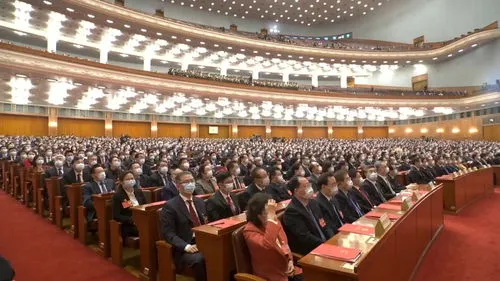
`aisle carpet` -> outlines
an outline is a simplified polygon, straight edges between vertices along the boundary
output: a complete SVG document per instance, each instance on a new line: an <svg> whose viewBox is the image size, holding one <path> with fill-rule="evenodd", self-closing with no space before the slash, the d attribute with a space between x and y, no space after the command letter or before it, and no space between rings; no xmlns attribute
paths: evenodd
<svg viewBox="0 0 500 281"><path fill-rule="evenodd" d="M430 249L413 281L495 281L500 280L500 268L499 264L500 250L500 243L499 239L500 223L499 213L500 207L500 191L497 187L493 194L476 202L462 210L458 216L445 215L445 227Z"/></svg>
<svg viewBox="0 0 500 281"><path fill-rule="evenodd" d="M101 257L90 249L72 238L61 230L25 207L0 190L0 254L11 262L16 271L16 281L87 281L91 280L98 281L138 281L135 277Z"/></svg>

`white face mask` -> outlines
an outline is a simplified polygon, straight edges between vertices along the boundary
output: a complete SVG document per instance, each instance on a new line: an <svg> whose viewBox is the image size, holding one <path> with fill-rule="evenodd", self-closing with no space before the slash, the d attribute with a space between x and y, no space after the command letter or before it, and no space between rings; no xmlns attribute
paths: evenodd
<svg viewBox="0 0 500 281"><path fill-rule="evenodd" d="M84 165L83 163L79 163L75 165L75 170L80 171L82 171L84 169Z"/></svg>
<svg viewBox="0 0 500 281"><path fill-rule="evenodd" d="M168 173L168 167L164 166L162 167L160 167L160 173L161 173L165 175Z"/></svg>
<svg viewBox="0 0 500 281"><path fill-rule="evenodd" d="M189 169L189 163L185 163L187 162L184 163L180 166L185 170Z"/></svg>
<svg viewBox="0 0 500 281"><path fill-rule="evenodd" d="M353 184L353 181L351 180L350 179L347 183L349 189L352 188Z"/></svg>
<svg viewBox="0 0 500 281"><path fill-rule="evenodd" d="M56 160L54 163L56 167L62 167L63 165L63 161L59 160Z"/></svg>
<svg viewBox="0 0 500 281"><path fill-rule="evenodd" d="M238 169L235 169L235 175L239 175L241 172L240 168L236 168Z"/></svg>
<svg viewBox="0 0 500 281"><path fill-rule="evenodd" d="M189 182L191 183L186 183L183 185L184 189L185 192L191 194L194 192L195 188L195 183L193 182Z"/></svg>
<svg viewBox="0 0 500 281"><path fill-rule="evenodd" d="M98 164L97 161L93 160L95 161L91 161L90 164L89 162L90 166L94 166L94 165Z"/></svg>
<svg viewBox="0 0 500 281"><path fill-rule="evenodd" d="M309 186L306 190L305 195L308 199L312 198L313 194L314 194L314 190L313 190L312 186Z"/></svg>
<svg viewBox="0 0 500 281"><path fill-rule="evenodd" d="M42 165L44 162L44 160L42 159L38 160L35 162L39 165Z"/></svg>
<svg viewBox="0 0 500 281"><path fill-rule="evenodd" d="M141 158L141 160L140 158L138 162L141 166L142 165L145 163L145 159Z"/></svg>
<svg viewBox="0 0 500 281"><path fill-rule="evenodd" d="M206 173L207 177L211 178L213 176L213 172L211 171L209 171Z"/></svg>
<svg viewBox="0 0 500 281"><path fill-rule="evenodd" d="M106 177L106 176L105 172L101 172L98 176L98 180L101 181L103 181Z"/></svg>
<svg viewBox="0 0 500 281"><path fill-rule="evenodd" d="M119 161L115 161L112 163L114 167L118 168L121 167L121 162Z"/></svg>
<svg viewBox="0 0 500 281"><path fill-rule="evenodd" d="M234 188L234 184L233 183L229 183L224 185L227 192L231 192Z"/></svg>
<svg viewBox="0 0 500 281"><path fill-rule="evenodd" d="M137 168L133 170L136 175L142 175L143 172L141 168Z"/></svg>
<svg viewBox="0 0 500 281"><path fill-rule="evenodd" d="M131 180L127 180L123 182L123 187L129 189L134 187L136 183L137 182L133 179Z"/></svg>
<svg viewBox="0 0 500 281"><path fill-rule="evenodd" d="M370 181L375 181L377 178L377 174L376 173L372 173L368 175L368 179L372 180Z"/></svg>

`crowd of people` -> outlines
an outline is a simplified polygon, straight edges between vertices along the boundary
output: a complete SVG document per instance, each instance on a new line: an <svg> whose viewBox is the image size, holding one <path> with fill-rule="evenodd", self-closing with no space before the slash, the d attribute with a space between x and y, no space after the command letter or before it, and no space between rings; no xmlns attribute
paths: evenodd
<svg viewBox="0 0 500 281"><path fill-rule="evenodd" d="M301 89L306 90L312 90L326 92L336 92L349 93L354 95L359 94L373 94L379 96L440 96L457 96L464 97L469 95L469 92L466 90L452 90L450 91L426 89L418 91L410 90L404 90L381 88L373 88L375 87L367 88L353 87L343 88L336 86L322 86L320 87L301 87Z"/></svg>
<svg viewBox="0 0 500 281"><path fill-rule="evenodd" d="M295 82L287 82L267 80L258 79L254 79L250 76L246 77L243 76L225 75L192 70L182 70L173 68L169 68L168 74L178 76L216 81L221 82L225 82L243 84L254 86L277 88L289 89L298 90L298 84Z"/></svg>
<svg viewBox="0 0 500 281"><path fill-rule="evenodd" d="M500 144L496 142L466 140L462 141L423 139L368 139L350 140L328 139L283 139L279 141L255 137L250 139L130 138L124 135L120 138L59 136L55 137L35 137L5 136L0 139L0 159L11 161L43 173L48 177L61 176L65 185L79 182L86 183L83 188L83 204L88 210L89 221L96 217L91 195L113 192L113 218L123 224L123 236L137 236L137 229L133 222L130 207L146 203L141 187L161 187L161 200L168 200L160 214L162 239L173 245L175 263L180 267L191 267L197 281L206 280L206 269L203 256L197 249L192 227L246 212L248 222L243 232L250 253L254 274L267 280L303 280L300 268L294 267L292 253L306 254L333 236L344 223L352 223L378 205L394 197L405 188L397 179L398 171L407 171L407 182L421 184L433 182L437 177L472 167L480 168L500 164ZM278 219L276 214L277 202L290 200L282 218ZM195 195L214 194L205 201ZM65 190L61 189L64 204L68 204Z"/></svg>

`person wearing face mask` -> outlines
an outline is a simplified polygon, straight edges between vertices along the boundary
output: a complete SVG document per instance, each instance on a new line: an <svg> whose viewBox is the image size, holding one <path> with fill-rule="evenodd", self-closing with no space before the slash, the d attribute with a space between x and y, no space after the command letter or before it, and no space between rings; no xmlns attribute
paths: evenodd
<svg viewBox="0 0 500 281"><path fill-rule="evenodd" d="M109 168L106 169L105 174L106 172L106 177L115 181L117 181L119 177L123 171L122 167L122 163L120 159L119 158L115 156L110 158L110 164Z"/></svg>
<svg viewBox="0 0 500 281"><path fill-rule="evenodd" d="M1 156L0 154L0 159L5 160L3 159L8 160L9 158L9 156L7 147L3 146L0 148Z"/></svg>
<svg viewBox="0 0 500 281"><path fill-rule="evenodd" d="M242 210L245 210L248 201L254 194L261 193L265 193L270 181L268 175L267 171L259 167L255 167L251 172L253 183L248 186L245 191L238 195L238 203Z"/></svg>
<svg viewBox="0 0 500 281"><path fill-rule="evenodd" d="M270 183L268 187L266 188L266 192L272 196L273 200L277 201L275 202L280 202L286 200L291 199L291 193L288 189L286 185L286 182L283 177L282 174L281 170L278 168L273 168L270 172Z"/></svg>
<svg viewBox="0 0 500 281"><path fill-rule="evenodd" d="M230 172L224 172L217 174L216 178L218 189L213 196L209 198L206 202L206 207L208 218L210 222L234 216L240 214L241 210L237 202L236 196L231 192L234 188L234 186Z"/></svg>
<svg viewBox="0 0 500 281"><path fill-rule="evenodd" d="M181 170L185 171L189 171L190 166L189 162L187 158L181 158L180 157L178 166Z"/></svg>
<svg viewBox="0 0 500 281"><path fill-rule="evenodd" d="M151 184L150 177L144 174L140 163L135 162L134 164L133 162L130 168L130 169L134 175L136 182L136 187L140 188L141 187L147 187L154 186Z"/></svg>
<svg viewBox="0 0 500 281"><path fill-rule="evenodd" d="M79 183L90 182L92 178L90 173L84 169L85 167L84 163L84 159L79 157L75 157L72 163L72 167L69 172L64 174L63 177L63 184L66 185L70 185L74 183Z"/></svg>
<svg viewBox="0 0 500 281"><path fill-rule="evenodd" d="M361 189L368 195L370 200L374 205L378 205L387 201L381 186L377 181L378 177L375 166L367 166L365 170L365 174L366 178L361 185Z"/></svg>
<svg viewBox="0 0 500 281"><path fill-rule="evenodd" d="M64 177L62 176L67 173L71 170L67 168L64 165L65 160L63 155L56 155L53 159L53 166L46 170L45 175L46 178L55 177Z"/></svg>
<svg viewBox="0 0 500 281"><path fill-rule="evenodd" d="M25 160L24 158L23 164L25 168L30 168L34 166L35 166L35 164L34 159L36 155L35 151L29 151L27 154L27 156Z"/></svg>
<svg viewBox="0 0 500 281"><path fill-rule="evenodd" d="M211 164L202 164L199 168L199 175L197 181L196 179L196 184L195 195L210 194L215 192L217 188L217 183L214 177L213 178L213 173Z"/></svg>
<svg viewBox="0 0 500 281"><path fill-rule="evenodd" d="M34 165L33 170L35 172L43 173L45 170L44 163L45 165L43 157L40 155L38 155L34 157L33 161Z"/></svg>
<svg viewBox="0 0 500 281"><path fill-rule="evenodd" d="M160 226L161 238L173 246L173 256L176 267L181 268L190 267L193 271L195 276L195 281L206 281L206 268L203 255L198 250L192 228L201 225L206 224L208 219L204 201L194 196L195 184L194 178L190 172L183 171L177 174L175 181L179 191L179 195L169 200L162 208L159 216L160 220Z"/></svg>
<svg viewBox="0 0 500 281"><path fill-rule="evenodd" d="M93 194L104 194L114 192L115 188L115 184L113 180L106 178L105 172L103 167L98 164L95 165L90 168L91 176L91 180L83 186L83 201L82 205L87 208L87 218L89 222L96 218L96 212L94 208L94 203L92 197ZM82 163L83 165L83 158Z"/></svg>
<svg viewBox="0 0 500 281"><path fill-rule="evenodd" d="M228 171L232 174L234 186L236 190L237 189L245 188L245 186L240 177L240 169L238 163L234 161L230 161L226 166L227 171Z"/></svg>
<svg viewBox="0 0 500 281"><path fill-rule="evenodd" d="M356 170L349 170L348 173L349 176L353 182L353 186L351 190L352 194L353 194L356 201L361 209L362 213L367 213L371 211L375 206L371 201L368 194L362 189L361 190L361 185L365 180L362 178L360 173Z"/></svg>
<svg viewBox="0 0 500 281"><path fill-rule="evenodd" d="M300 176L291 178L287 185L293 196L290 202L284 212L283 217L283 225L288 238L290 247L292 252L305 255L334 235L334 232L327 223L316 200L312 200L314 192L306 177Z"/></svg>
<svg viewBox="0 0 500 281"><path fill-rule="evenodd" d="M53 153L51 149L47 149L44 153L44 161L47 165L52 166L54 165L53 158Z"/></svg>
<svg viewBox="0 0 500 281"><path fill-rule="evenodd" d="M425 175L421 172L422 164L421 159L416 156L412 159L412 165L410 170L407 175L408 182L410 183L423 184L427 184L429 181Z"/></svg>
<svg viewBox="0 0 500 281"><path fill-rule="evenodd" d="M20 157L19 157L17 152L15 148L10 148L8 152L9 153L8 160L11 162L19 163L20 161Z"/></svg>
<svg viewBox="0 0 500 281"><path fill-rule="evenodd" d="M299 176L304 177L306 176L304 169L301 163L300 162L296 162L298 163L293 164L287 173L287 178L285 179L290 179L295 176Z"/></svg>
<svg viewBox="0 0 500 281"><path fill-rule="evenodd" d="M376 181L383 195L386 200L389 200L396 196L397 191L396 187L393 187L388 178L389 168L387 167L387 163L383 161L378 161L375 163L375 167L377 172L377 179Z"/></svg>
<svg viewBox="0 0 500 281"><path fill-rule="evenodd" d="M338 193L338 189L336 181L333 173L327 173L320 175L317 182L319 189L319 191L315 199L320 207L326 223L330 228L334 234L338 232L338 228L340 228L344 223L341 212L339 211L338 204L334 198L334 196Z"/></svg>
<svg viewBox="0 0 500 281"><path fill-rule="evenodd" d="M314 191L317 192L319 189L319 187L317 183L319 177L321 176L322 172L322 167L316 162L312 162L309 168L311 172L312 172L310 177L308 179L312 186Z"/></svg>
<svg viewBox="0 0 500 281"><path fill-rule="evenodd" d="M348 172L344 170L340 170L333 173L339 190L337 194L334 196L338 203L339 208L343 216L343 220L347 223L351 223L355 221L364 215L352 192L353 182L348 174Z"/></svg>
<svg viewBox="0 0 500 281"><path fill-rule="evenodd" d="M138 153L135 155L135 159L136 163L139 163L141 170L142 168L142 173L147 176L149 176L152 174L151 167L151 166L146 163L146 158L144 154L142 153Z"/></svg>
<svg viewBox="0 0 500 281"><path fill-rule="evenodd" d="M112 199L112 207L113 219L121 223L122 225L122 238L133 236L138 236L138 230L133 221L131 208L140 205L146 204L146 199L141 189L135 187L136 185L134 175L129 171L122 172L118 178L119 182L117 190Z"/></svg>
<svg viewBox="0 0 500 281"><path fill-rule="evenodd" d="M71 169L72 167L73 159L75 158L73 152L70 150L69 150L65 152L65 158L66 162L64 164L65 167Z"/></svg>

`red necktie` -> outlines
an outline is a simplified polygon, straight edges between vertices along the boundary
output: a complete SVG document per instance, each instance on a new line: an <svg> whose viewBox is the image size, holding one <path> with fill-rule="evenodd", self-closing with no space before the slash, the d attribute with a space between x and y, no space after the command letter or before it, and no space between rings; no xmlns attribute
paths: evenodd
<svg viewBox="0 0 500 281"><path fill-rule="evenodd" d="M360 192L363 196L370 204L372 206L374 206L369 199L369 198L365 192L361 189L359 189Z"/></svg>
<svg viewBox="0 0 500 281"><path fill-rule="evenodd" d="M196 212L192 206L192 200L186 200L187 204L188 203L190 215L193 222L193 225L194 227L199 226L201 225L200 221L196 213Z"/></svg>
<svg viewBox="0 0 500 281"><path fill-rule="evenodd" d="M230 207L231 210L232 212L234 216L236 212L235 207L229 195L226 198L227 202Z"/></svg>

